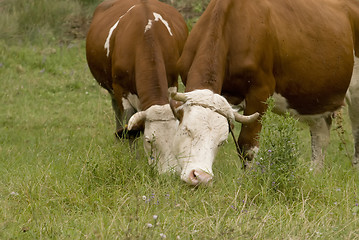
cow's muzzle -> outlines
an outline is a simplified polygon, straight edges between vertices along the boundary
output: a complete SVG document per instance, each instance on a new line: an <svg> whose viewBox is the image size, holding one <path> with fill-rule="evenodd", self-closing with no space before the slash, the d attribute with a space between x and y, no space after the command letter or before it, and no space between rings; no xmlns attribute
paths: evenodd
<svg viewBox="0 0 359 240"><path fill-rule="evenodd" d="M212 184L213 176L210 174L202 170L198 169L194 169L190 171L188 176L185 176L183 180L189 184L195 186L203 185L204 186L208 186Z"/></svg>

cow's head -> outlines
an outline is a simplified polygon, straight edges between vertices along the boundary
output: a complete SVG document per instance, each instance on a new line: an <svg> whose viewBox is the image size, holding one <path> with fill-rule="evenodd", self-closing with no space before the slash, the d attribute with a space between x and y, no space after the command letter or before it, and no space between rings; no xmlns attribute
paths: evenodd
<svg viewBox="0 0 359 240"><path fill-rule="evenodd" d="M219 146L227 140L229 129L228 122L237 121L243 123L248 123L256 120L259 115L258 113L248 116L244 116L233 110L225 98L208 90L196 90L188 93L175 93L171 95L174 100L184 102L181 106L173 109L174 115L178 117L180 121L179 126L173 140L173 153L176 155L181 172L181 179L192 185L205 184L211 181L213 176L212 165L216 155Z"/></svg>
<svg viewBox="0 0 359 240"><path fill-rule="evenodd" d="M177 166L177 161L171 150L173 137L178 126L178 120L174 116L168 103L165 105L154 105L147 109L148 110L138 112L131 117L128 123L128 130L135 130L144 129L144 148L148 157L149 164L156 164L160 173L171 171L178 171Z"/></svg>

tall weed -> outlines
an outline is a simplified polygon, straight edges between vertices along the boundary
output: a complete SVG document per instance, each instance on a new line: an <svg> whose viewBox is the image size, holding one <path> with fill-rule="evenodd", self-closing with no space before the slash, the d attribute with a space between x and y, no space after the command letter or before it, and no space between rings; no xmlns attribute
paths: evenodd
<svg viewBox="0 0 359 240"><path fill-rule="evenodd" d="M253 169L260 185L265 192L278 193L286 198L291 197L295 194L300 186L300 175L298 172L300 152L299 151L299 141L297 121L291 117L288 113L281 117L273 112L274 102L272 98L267 101L268 109L261 119L262 125L262 130L260 134L260 149L254 163Z"/></svg>

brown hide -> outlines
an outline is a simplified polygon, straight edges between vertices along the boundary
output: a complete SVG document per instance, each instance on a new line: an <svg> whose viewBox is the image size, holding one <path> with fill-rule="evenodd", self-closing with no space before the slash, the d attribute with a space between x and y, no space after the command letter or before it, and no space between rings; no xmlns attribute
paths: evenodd
<svg viewBox="0 0 359 240"><path fill-rule="evenodd" d="M141 110L145 110L154 104L163 105L168 103L168 87L177 86L178 72L176 68L176 63L182 51L183 46L186 39L188 30L183 18L177 10L167 4L154 0L110 0L102 3L96 8L86 41L86 54L89 67L93 75L100 85L108 90L115 98L119 107L123 112L122 97L126 97L130 93L138 95L141 106ZM151 19L155 18L153 13L159 13L168 24L172 34L161 21L153 22L150 29L145 32L145 28ZM109 37L108 49L104 45ZM109 38L111 29L113 32Z"/></svg>
<svg viewBox="0 0 359 240"><path fill-rule="evenodd" d="M358 38L359 1L353 0L212 0L190 34L178 64L181 76L186 86L186 91L191 91L197 89L210 89L216 93L224 95L230 103L237 104L244 99L246 103L245 116L256 112L263 113L266 109L265 100L276 93L284 97L288 102L288 107L295 110L302 115L313 115L335 110L342 106L345 95L350 82L354 62L353 51L359 43ZM258 121L251 124L243 125L239 139L240 146L245 149L258 144L256 137L262 126Z"/></svg>

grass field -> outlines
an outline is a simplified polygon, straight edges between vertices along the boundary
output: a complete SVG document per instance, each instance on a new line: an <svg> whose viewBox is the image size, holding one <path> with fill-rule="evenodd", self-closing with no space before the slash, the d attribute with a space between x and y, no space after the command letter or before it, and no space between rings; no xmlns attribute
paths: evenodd
<svg viewBox="0 0 359 240"><path fill-rule="evenodd" d="M315 175L308 170L310 152L309 135L305 126L296 124L299 129L299 163L295 170L296 181L283 191L271 191L258 180L258 174L242 171L232 140L222 147L214 166L215 183L207 188L192 188L181 182L176 175L159 176L153 167L147 165L140 139L137 154L131 152L127 143L116 141L113 135L114 126L113 115L108 95L97 84L90 74L86 64L83 40L66 45L33 45L11 46L1 43L0 78L1 83L0 100L0 239L163 239L180 239L359 239L358 198L359 175L351 169L352 142L345 110L344 111L344 135L333 130L331 143L326 161L326 169L323 173Z"/></svg>
<svg viewBox="0 0 359 240"><path fill-rule="evenodd" d="M38 31L44 20L25 13L27 8L31 8L30 13L36 13L37 4L43 9L51 8L53 1L45 0L37 1L5 0L8 14L0 14L0 87L0 239L211 239L359 239L359 174L350 167L353 143L346 109L343 109L343 131L337 128L341 125L335 122L323 173L315 174L309 170L310 160L310 139L307 127L288 118L278 117L268 113L262 142L271 149L264 148L262 158L269 161L275 160L274 168L264 171L242 171L232 138L221 148L214 165L215 180L212 186L195 188L186 185L175 175L158 175L155 169L147 164L141 140L138 140L136 151L130 149L127 143L118 141L114 138L115 121L108 94L100 88L89 72L85 58L85 40L73 40L67 37L60 40L53 27L60 17L66 19L65 14L80 11L91 12L87 9L83 10L79 1L58 1L52 13L47 15L50 20ZM288 139L295 144L295 148L288 147ZM80 1L92 4L97 1ZM235 130L238 136L239 125Z"/></svg>

